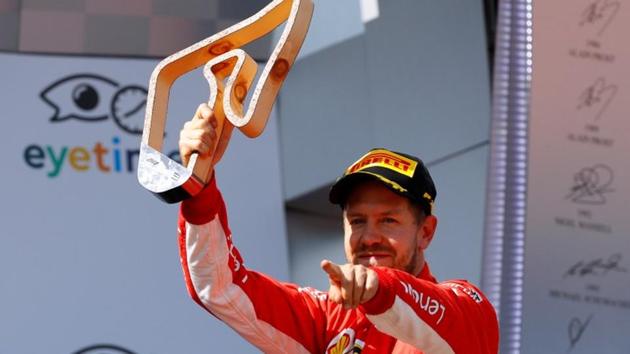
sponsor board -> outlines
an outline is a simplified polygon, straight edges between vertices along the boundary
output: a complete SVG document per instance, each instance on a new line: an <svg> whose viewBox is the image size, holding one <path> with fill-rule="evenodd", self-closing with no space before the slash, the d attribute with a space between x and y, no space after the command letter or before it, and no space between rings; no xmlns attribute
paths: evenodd
<svg viewBox="0 0 630 354"><path fill-rule="evenodd" d="M0 240L1 294L0 353L69 353L87 343L120 343L124 348L84 348L84 353L203 353L210 347L217 351L252 353L258 352L226 326L196 306L188 296L182 276L176 240L177 207L161 203L137 183L136 169L148 79L158 61L145 59L49 56L0 53L0 99L2 104L0 138L3 162L0 193L3 197L2 218L3 231ZM256 142L235 133L217 173L219 184L230 211L230 224L236 244L250 266L284 280L289 277L275 119L271 116L269 128ZM175 83L172 92L163 151L177 160L177 140L181 126L208 97L208 85L200 72L194 72Z"/></svg>

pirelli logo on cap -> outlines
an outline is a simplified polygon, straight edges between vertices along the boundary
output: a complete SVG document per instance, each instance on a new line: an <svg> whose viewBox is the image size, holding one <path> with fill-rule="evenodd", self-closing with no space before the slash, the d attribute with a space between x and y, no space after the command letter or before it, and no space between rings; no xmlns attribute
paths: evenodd
<svg viewBox="0 0 630 354"><path fill-rule="evenodd" d="M407 176L412 177L415 171L417 164L417 162L405 157L386 150L374 150L371 151L356 162L346 170L346 174L354 173L370 167L381 167L386 168Z"/></svg>

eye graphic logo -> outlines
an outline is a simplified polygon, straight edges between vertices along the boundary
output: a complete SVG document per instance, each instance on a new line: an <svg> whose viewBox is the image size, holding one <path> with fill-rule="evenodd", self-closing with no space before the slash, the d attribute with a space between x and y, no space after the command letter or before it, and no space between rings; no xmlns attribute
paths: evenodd
<svg viewBox="0 0 630 354"><path fill-rule="evenodd" d="M112 118L119 128L130 134L141 135L144 123L144 110L146 103L147 89L137 85L133 85L121 87L118 83L108 78L94 74L76 74L57 80L44 89L40 94L41 99L56 110L50 120L52 122L60 122L71 119L75 119L88 122L96 122Z"/></svg>
<svg viewBox="0 0 630 354"><path fill-rule="evenodd" d="M72 354L136 354L131 351L118 346L105 344L103 345L95 345L80 349Z"/></svg>

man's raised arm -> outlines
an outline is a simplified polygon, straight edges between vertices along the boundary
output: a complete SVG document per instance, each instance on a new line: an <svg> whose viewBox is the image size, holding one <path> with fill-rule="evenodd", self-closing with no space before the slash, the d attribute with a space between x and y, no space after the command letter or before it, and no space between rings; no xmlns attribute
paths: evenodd
<svg viewBox="0 0 630 354"><path fill-rule="evenodd" d="M311 293L291 284L279 282L263 274L248 270L233 242L227 219L226 207L214 177L200 194L181 203L178 227L181 262L189 294L199 305L234 329L243 337L264 352L285 353L315 353L323 351L326 322L325 318L326 302ZM194 151L203 156L216 142L217 136L213 133L216 126L211 112L207 106L201 105L192 121L187 123L180 135L180 150L184 164ZM227 140L219 141L214 163L218 161L227 144Z"/></svg>

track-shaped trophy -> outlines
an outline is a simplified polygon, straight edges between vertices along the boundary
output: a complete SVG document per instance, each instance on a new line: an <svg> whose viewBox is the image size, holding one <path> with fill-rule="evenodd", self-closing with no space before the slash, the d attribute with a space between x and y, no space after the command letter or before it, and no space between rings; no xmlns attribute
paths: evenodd
<svg viewBox="0 0 630 354"><path fill-rule="evenodd" d="M211 178L213 156L217 147L216 141L211 154L202 158L196 153L191 156L188 166L184 167L161 152L164 134L170 89L176 79L205 64L203 71L210 88L209 107L214 111L218 124L217 137L221 135L224 124L231 124L249 137L255 138L263 132L274 102L282 84L294 62L301 47L309 27L313 11L313 0L274 0L256 14L222 31L172 55L160 62L154 70L150 79L144 127L138 165L138 179L141 185L166 203L175 203L198 194ZM260 76L244 113L243 105L257 71L257 64L241 47L266 35L286 21L285 27Z"/></svg>

